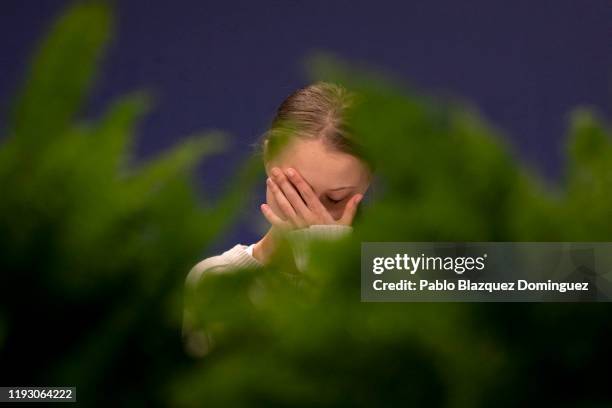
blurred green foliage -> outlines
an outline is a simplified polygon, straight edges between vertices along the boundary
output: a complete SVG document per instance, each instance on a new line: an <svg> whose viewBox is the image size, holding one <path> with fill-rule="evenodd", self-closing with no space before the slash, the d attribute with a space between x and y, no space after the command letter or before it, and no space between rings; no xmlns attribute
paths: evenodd
<svg viewBox="0 0 612 408"><path fill-rule="evenodd" d="M238 172L231 191L216 203L198 203L190 176L191 168L204 156L217 153L226 143L222 134L201 134L188 137L181 145L148 162L136 164L130 154L137 126L151 103L143 93L130 94L113 103L99 119L89 121L78 118L112 30L112 14L106 3L79 2L58 20L36 54L22 92L18 96L9 129L0 146L0 364L3 385L36 384L56 385L77 384L79 401L105 406L118 399L129 405L142 405L161 400L156 390L168 377L166 371L185 361L180 344L180 324L182 313L182 288L186 272L197 261L206 245L229 225L241 203L244 192L256 175L249 162Z"/></svg>
<svg viewBox="0 0 612 408"><path fill-rule="evenodd" d="M92 121L79 120L79 114L112 29L112 15L105 3L77 3L58 21L36 55L0 150L0 362L2 385L75 385L81 404L105 406L442 406L449 407L549 405L568 406L609 406L611 399L606 371L611 360L612 323L607 304L426 304L360 303L360 241L606 241L612 232L612 145L609 131L590 110L576 110L569 122L567 172L559 186L546 185L519 161L502 136L463 101L429 98L398 82L345 64L326 55L311 60L312 78L342 83L362 98L350 122L378 169L373 200L360 210L352 237L338 242L314 245L309 270L295 282L295 268L286 253L266 268L205 277L199 286L187 292L187 304L214 339L204 359L191 359L184 354L180 338L183 278L205 248L231 223L252 183L262 172L255 160L242 167L223 198L213 203L198 203L189 172L201 157L219 152L228 136L213 134L196 135L163 156L143 164L133 164L129 155L138 123L150 103L143 94L130 95L114 103L102 117Z"/></svg>

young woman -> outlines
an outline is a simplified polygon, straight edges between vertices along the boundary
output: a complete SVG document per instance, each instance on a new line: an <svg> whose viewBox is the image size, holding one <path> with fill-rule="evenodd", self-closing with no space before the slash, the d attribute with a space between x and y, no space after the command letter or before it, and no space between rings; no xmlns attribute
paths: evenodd
<svg viewBox="0 0 612 408"><path fill-rule="evenodd" d="M281 240L286 239L291 247L297 268L303 270L307 267L308 243L313 239L335 239L349 233L359 203L368 189L372 178L372 169L362 154L359 146L350 131L346 119L348 111L354 102L354 96L341 86L320 82L298 90L292 94L280 105L270 128L264 135L261 145L267 178L266 185L266 202L260 207L264 217L272 224L266 234L258 241L250 245L238 244L221 254L207 258L193 267L187 278L187 286L193 288L204 275L248 267L259 267L268 263L280 246ZM186 352L195 357L202 357L208 353L212 344L212 339L206 330L196 328L191 310L186 306L184 316L183 333Z"/></svg>
<svg viewBox="0 0 612 408"><path fill-rule="evenodd" d="M313 238L331 239L340 237L351 231L351 225L359 203L369 187L372 177L372 172L346 122L347 113L354 102L354 96L341 86L329 83L319 82L293 92L280 106L270 128L264 135L261 146L267 178L266 202L260 206L262 213L272 226L258 242L248 245L238 244L221 254L206 259L197 264L188 275L188 283L195 284L204 274L219 272L242 267L258 267L268 263L278 248L281 240L286 238L291 245L297 267L304 270L307 259L307 242Z"/></svg>

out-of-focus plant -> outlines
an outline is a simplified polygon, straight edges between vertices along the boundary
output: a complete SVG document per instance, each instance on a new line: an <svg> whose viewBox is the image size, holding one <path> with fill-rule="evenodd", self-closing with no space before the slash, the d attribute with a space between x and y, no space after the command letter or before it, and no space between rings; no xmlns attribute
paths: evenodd
<svg viewBox="0 0 612 408"><path fill-rule="evenodd" d="M175 404L195 407L200 400L216 406L439 406L454 407L521 406L538 403L570 405L611 403L611 393L597 370L606 370L611 355L612 325L607 304L388 304L360 303L360 241L604 241L612 237L612 142L609 131L590 110L578 110L571 116L568 171L560 186L550 186L522 164L500 134L463 101L427 97L394 80L353 68L327 55L311 60L312 78L340 83L360 95L349 122L376 166L377 178L372 202L360 211L352 237L337 243L314 243L309 268L296 289L283 273L294 269L284 256L264 270L249 270L234 274L205 276L190 301L212 341L201 366L174 383Z"/></svg>
<svg viewBox="0 0 612 408"><path fill-rule="evenodd" d="M98 121L77 120L111 29L112 15L103 3L78 3L59 20L35 57L0 149L0 377L3 385L76 385L78 400L85 405L202 406L522 406L536 402L559 405L597 406L611 402L607 376L601 376L611 359L612 321L606 304L436 304L360 303L360 241L536 241L607 240L612 231L612 146L609 132L591 111L581 110L571 116L568 172L560 186L548 186L518 160L501 135L462 101L435 100L389 79L355 69L329 57L314 59L312 78L339 82L361 96L350 122L377 167L377 182L371 202L360 210L352 236L336 243L313 243L308 272L297 275L289 253L281 253L268 268L205 276L200 285L187 293L188 306L212 340L203 359L190 359L183 353L180 336L182 281L207 244L229 224L252 180L260 175L248 161L226 196L216 203L198 204L188 174L199 157L219 151L223 135L197 136L153 161L137 165L129 156L137 122L146 111L147 98L138 93L119 100Z"/></svg>
<svg viewBox="0 0 612 408"><path fill-rule="evenodd" d="M187 270L202 256L202 251L232 220L251 179L257 174L246 163L228 194L216 203L198 204L189 173L200 158L220 152L227 138L222 134L197 134L155 159L139 164L130 155L137 125L149 106L149 97L138 92L119 99L96 121L79 118L104 50L110 38L113 18L109 6L99 2L78 2L57 21L34 58L11 115L8 132L0 143L0 376L2 385L77 386L78 400L93 405L110 406L110 400L140 405L158 400L157 393L174 368L186 362L180 343L180 324L182 317L182 287Z"/></svg>

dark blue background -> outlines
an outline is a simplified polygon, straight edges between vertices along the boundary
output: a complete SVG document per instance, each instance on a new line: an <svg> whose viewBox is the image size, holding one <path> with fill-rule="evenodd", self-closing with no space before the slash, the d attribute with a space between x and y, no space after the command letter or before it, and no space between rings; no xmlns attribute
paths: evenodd
<svg viewBox="0 0 612 408"><path fill-rule="evenodd" d="M264 131L277 106L288 93L307 82L301 61L313 50L331 51L348 60L383 68L426 91L453 93L472 102L513 141L523 160L553 182L561 177L567 113L577 105L594 105L606 118L610 118L612 71L612 4L609 0L503 1L474 0L402 1L225 1L219 2L134 0L117 2L118 21L116 34L91 101L90 112L97 112L112 99L128 91L144 88L156 91L157 105L142 127L137 152L138 157L148 157L173 144L194 131L211 128L226 130L237 138L233 148L222 156L200 166L199 173L204 190L216 195L239 162L252 152L250 145ZM15 1L2 2L0 17L0 105L4 122L6 109L19 84L31 52L48 25L68 1ZM243 223L235 232L219 240L219 248L237 241L248 243L258 236L249 223ZM256 199L245 212L257 212Z"/></svg>

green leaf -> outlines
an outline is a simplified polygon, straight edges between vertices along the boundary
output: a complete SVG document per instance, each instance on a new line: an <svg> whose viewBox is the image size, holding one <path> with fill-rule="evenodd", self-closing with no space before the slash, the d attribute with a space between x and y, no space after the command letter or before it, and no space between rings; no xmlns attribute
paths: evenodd
<svg viewBox="0 0 612 408"><path fill-rule="evenodd" d="M65 130L69 127L71 121L82 106L95 74L105 45L108 41L111 27L110 9L102 2L86 2L77 4L58 20L34 57L24 88L19 97L14 113L13 132L27 150L41 151Z"/></svg>
<svg viewBox="0 0 612 408"><path fill-rule="evenodd" d="M206 134L200 134L190 137L179 145L155 159L137 169L131 175L129 179L133 190L143 194L148 194L161 187L168 182L189 170L202 158L222 151L226 144L227 135L220 133L208 133Z"/></svg>
<svg viewBox="0 0 612 408"><path fill-rule="evenodd" d="M136 93L122 98L111 107L99 124L92 132L90 143L94 159L97 161L96 165L103 168L109 172L116 171L126 164L127 166L128 154L132 145L137 124L147 111L150 104L149 98L143 93Z"/></svg>

